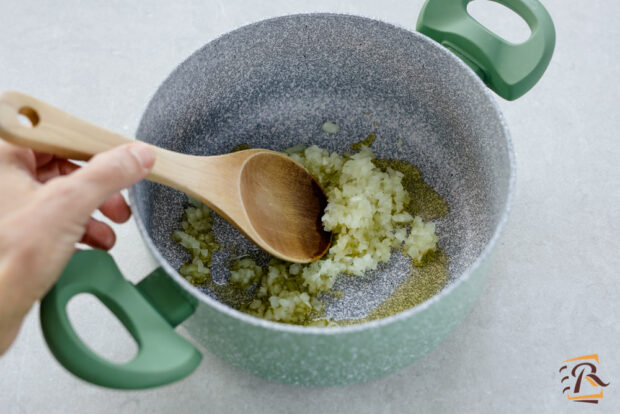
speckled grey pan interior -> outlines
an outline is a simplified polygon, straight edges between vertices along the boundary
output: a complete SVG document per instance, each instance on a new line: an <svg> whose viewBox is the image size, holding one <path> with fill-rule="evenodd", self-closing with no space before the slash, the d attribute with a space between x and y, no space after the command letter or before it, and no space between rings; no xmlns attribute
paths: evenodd
<svg viewBox="0 0 620 414"><path fill-rule="evenodd" d="M238 144L280 150L297 144L316 145L342 153L374 129L378 138L372 147L380 157L405 159L420 167L426 180L449 202L451 216L436 223L441 245L450 257L450 272L452 282L472 263L489 241L506 207L510 173L509 150L504 127L484 85L448 52L438 53L438 47L422 36L374 20L340 15L299 15L265 21L239 29L208 44L179 66L160 87L148 106L137 133L139 139L176 151L198 155L227 153ZM134 200L138 216L161 256L175 269L188 259L188 254L169 237L178 226L187 200L182 193L151 182L143 182L135 188ZM327 306L327 316L338 318L360 317L386 297L400 280L408 275L408 262L395 254L390 264L363 278L341 278L338 287L350 295ZM236 253L263 254L222 220L217 220L216 231L221 240L244 245ZM337 123L341 130L333 135L324 132L320 126L327 120ZM215 266L214 279L222 281L228 276L225 266ZM228 252L216 255L216 263L224 263Z"/></svg>
<svg viewBox="0 0 620 414"><path fill-rule="evenodd" d="M218 38L193 54L173 72L154 95L139 126L137 138L165 148L189 154L204 155L226 153L238 144L280 150L296 144L317 145L341 153L374 129L377 136L373 148L380 157L405 159L420 167L426 180L448 201L451 211L449 217L436 221L441 247L450 257L450 280L444 291L459 281L498 233L506 214L512 186L512 156L508 134L492 94L469 68L448 51L422 35L369 19L344 15L313 14L282 17L249 25ZM186 203L185 195L164 186L144 181L132 189L133 209L145 238L168 273L212 308L222 308L207 297L209 292L198 292L183 280L175 270L189 258L188 254L169 237L178 226ZM362 316L383 300L408 273L406 260L395 254L391 262L363 278L341 278L337 286L345 291L345 298L327 304L327 317L353 318ZM239 244L236 254L245 252L258 257L263 254L222 220L218 220L215 231L220 240ZM339 124L339 132L330 136L320 128L328 120ZM215 265L215 280L224 280L227 276L226 266ZM224 263L227 252L216 256L216 263ZM251 317L226 311L229 315L246 320Z"/></svg>

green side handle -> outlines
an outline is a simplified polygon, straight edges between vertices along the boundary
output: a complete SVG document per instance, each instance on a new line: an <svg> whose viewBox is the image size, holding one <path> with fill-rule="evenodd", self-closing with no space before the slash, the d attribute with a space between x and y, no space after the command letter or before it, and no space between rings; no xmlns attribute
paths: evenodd
<svg viewBox="0 0 620 414"><path fill-rule="evenodd" d="M192 314L196 305L178 285L160 269L156 270L136 286L125 280L111 256L106 252L99 250L84 250L74 254L56 284L41 302L40 317L44 337L54 356L64 367L77 376L89 382L106 387L121 389L142 389L166 384L188 376L200 363L202 355L192 344L175 332L174 326ZM119 320L133 337L138 345L137 355L129 362L117 364L101 358L82 342L71 325L66 312L66 307L70 299L79 293L90 293L97 297Z"/></svg>
<svg viewBox="0 0 620 414"><path fill-rule="evenodd" d="M542 76L550 61L555 45L555 29L550 15L538 0L493 0L508 7L524 19L530 28L531 34L527 41L517 44L511 43L496 35L478 22L467 11L467 4L473 0L427 0L418 18L417 30L448 48L472 68L485 83L500 96L508 100L513 100L523 95L535 85Z"/></svg>

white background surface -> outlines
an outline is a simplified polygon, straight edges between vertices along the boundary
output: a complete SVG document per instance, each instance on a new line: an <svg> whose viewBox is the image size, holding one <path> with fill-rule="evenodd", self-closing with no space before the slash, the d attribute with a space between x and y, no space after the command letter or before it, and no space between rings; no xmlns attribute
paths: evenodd
<svg viewBox="0 0 620 414"><path fill-rule="evenodd" d="M613 0L544 0L555 22L557 34L556 52L545 76L531 92L513 103L498 99L512 133L517 160L517 192L511 215L488 284L472 314L442 345L413 365L391 376L369 383L337 388L307 388L271 383L230 367L206 351L198 371L185 380L155 390L120 392L89 385L68 374L51 356L41 336L36 308L30 313L15 344L0 361L0 413L138 412L281 413L299 412L380 413L437 412L620 412L620 298L618 284L620 276L620 147L618 106L620 102L619 3ZM264 18L298 12L337 11L373 17L414 30L422 0L245 2L241 1L145 2L68 0L60 2L0 0L0 90L20 89L112 130L132 135L152 93L178 63L205 43L230 30ZM598 352L602 379L611 382L598 406L568 402L562 392L558 370L564 359ZM81 333L116 358L129 355L110 319L100 319L97 308L82 300L73 312ZM118 242L112 253L127 276L136 281L156 266L132 223L117 227Z"/></svg>

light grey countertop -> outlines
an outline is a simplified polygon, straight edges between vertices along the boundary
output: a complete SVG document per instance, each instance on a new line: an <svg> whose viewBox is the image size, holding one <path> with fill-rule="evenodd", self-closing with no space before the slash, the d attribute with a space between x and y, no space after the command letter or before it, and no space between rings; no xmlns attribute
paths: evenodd
<svg viewBox="0 0 620 414"><path fill-rule="evenodd" d="M29 314L15 344L0 361L0 413L141 412L288 413L529 412L620 412L620 299L618 284L620 276L620 84L620 25L620 3L613 0L578 1L548 0L543 2L555 21L557 38L555 54L545 76L533 90L513 103L498 99L512 133L517 162L517 191L510 219L498 249L488 283L472 313L443 344L408 368L374 382L334 388L306 388L269 382L232 368L205 350L203 362L192 376L169 386L143 391L112 391L85 383L66 372L53 358L43 340L36 308ZM100 125L125 134L132 134L151 95L175 66L203 44L228 31L263 18L300 12L331 11L374 17L413 30L423 0L345 1L157 1L147 2L66 0L62 2L4 0L0 1L0 90L14 89L28 92ZM566 358L598 353L600 378L611 383L598 406L570 402L563 393L558 370ZM78 331L99 349L117 358L127 353L127 339L109 318L100 318L100 308L85 300L70 306ZM124 273L136 281L157 266L138 234L134 222L115 227L119 240L112 252Z"/></svg>

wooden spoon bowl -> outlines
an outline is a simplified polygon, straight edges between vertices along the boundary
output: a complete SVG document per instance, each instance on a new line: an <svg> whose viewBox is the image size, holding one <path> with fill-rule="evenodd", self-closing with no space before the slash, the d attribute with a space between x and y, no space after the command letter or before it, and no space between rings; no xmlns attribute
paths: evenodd
<svg viewBox="0 0 620 414"><path fill-rule="evenodd" d="M206 204L225 218L258 246L270 254L283 260L300 263L307 263L318 259L329 249L332 234L323 230L321 220L327 201L325 194L317 181L303 166L281 153L263 149L253 149L215 156L194 156L167 150L151 145L156 154L156 162L147 179L177 189ZM87 160L94 155L120 145L130 143L134 140L106 130L70 115L33 97L17 92L6 92L0 96L0 136L9 142L70 159ZM19 119L21 115L28 118L30 125L24 125Z"/></svg>

